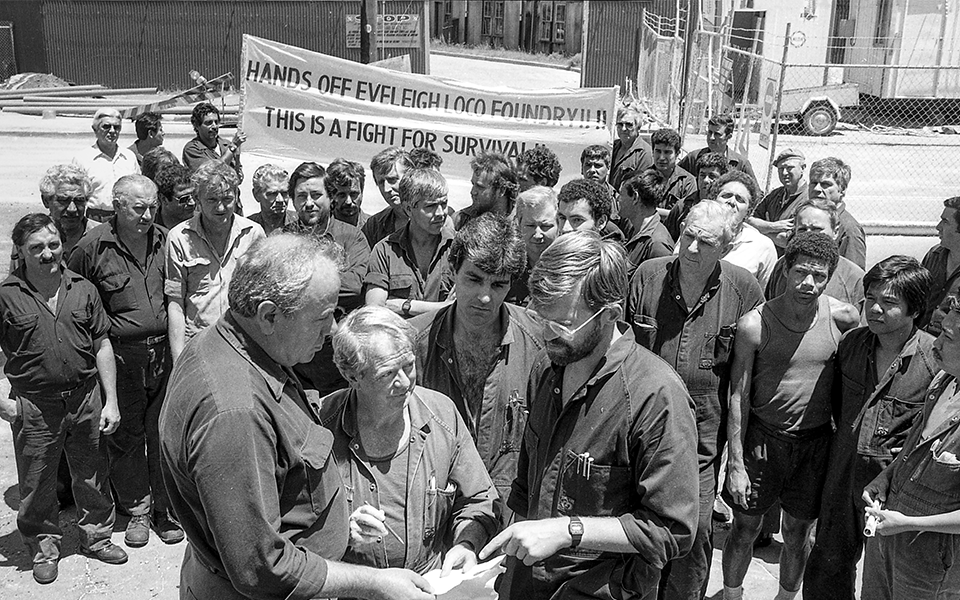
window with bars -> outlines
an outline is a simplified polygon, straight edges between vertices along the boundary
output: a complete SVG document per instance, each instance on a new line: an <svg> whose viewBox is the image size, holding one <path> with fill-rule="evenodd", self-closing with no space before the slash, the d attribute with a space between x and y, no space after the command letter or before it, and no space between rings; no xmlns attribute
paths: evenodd
<svg viewBox="0 0 960 600"><path fill-rule="evenodd" d="M488 37L496 45L502 45L502 41L504 28L504 0L483 0L481 14L481 36Z"/></svg>

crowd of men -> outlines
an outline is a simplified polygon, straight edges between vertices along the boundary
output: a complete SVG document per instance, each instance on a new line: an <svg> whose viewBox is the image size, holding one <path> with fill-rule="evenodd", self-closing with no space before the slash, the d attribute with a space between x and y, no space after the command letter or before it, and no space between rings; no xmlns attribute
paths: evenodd
<svg viewBox="0 0 960 600"><path fill-rule="evenodd" d="M222 140L216 107L201 103L190 119L197 133L179 160L163 147L162 120L152 112L136 118L137 143L119 148L120 114L101 109L92 122L97 142L70 164L51 166L39 184L44 208L14 225L10 276L0 285L0 340L12 393L0 401L0 417L12 423L20 494L17 524L40 584L56 580L61 547L58 509L76 503L82 553L114 565L128 561L127 552L110 541L117 510L126 515L125 546L188 541L179 587L182 598L427 598L433 591L416 567L373 569L350 562L359 515L380 515L378 499L405 491L372 485L363 509L350 514L355 491L334 466L331 432L321 424L324 395L378 381L342 364L329 343L337 324L363 305L385 307L412 325L412 354L400 379L433 390L456 414L495 489L498 529L455 544L459 566L507 554L497 589L502 598L704 598L710 572L716 507L732 509L732 526L722 553L723 598L738 600L758 536L783 524L778 598L855 598L858 560L865 551L863 598L960 598L960 447L960 197L945 200L936 244L922 262L897 254L866 269L866 235L844 203L852 169L834 156L807 163L802 152L787 148L774 159L781 186L762 196L749 161L728 147L734 122L723 114L710 119L707 146L680 157L681 136L669 128L642 137L643 115L630 105L619 108L614 147L588 146L581 154L581 174L555 191L562 169L554 153L540 144L514 160L491 152L472 160L471 205L451 212L441 157L427 150L384 149L370 159L370 171L387 208L373 216L363 212L365 167L351 158L302 163L291 173L267 163L251 175L256 214L240 215L241 135ZM431 474L428 494L414 505L441 521L448 485Z"/></svg>

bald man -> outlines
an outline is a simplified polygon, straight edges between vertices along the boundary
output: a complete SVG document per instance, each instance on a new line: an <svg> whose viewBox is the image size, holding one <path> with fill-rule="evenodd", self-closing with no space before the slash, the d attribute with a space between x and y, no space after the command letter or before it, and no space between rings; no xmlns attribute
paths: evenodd
<svg viewBox="0 0 960 600"><path fill-rule="evenodd" d="M108 439L107 448L112 484L120 509L132 516L125 531L125 544L138 548L148 542L151 522L164 543L178 543L185 535L172 518L159 467L158 417L171 366L164 295L166 231L154 223L158 207L157 186L142 174L120 177L113 188L114 217L91 231L81 239L69 262L70 268L91 281L97 289L110 322L109 336L117 358L117 389L121 420L118 430Z"/></svg>

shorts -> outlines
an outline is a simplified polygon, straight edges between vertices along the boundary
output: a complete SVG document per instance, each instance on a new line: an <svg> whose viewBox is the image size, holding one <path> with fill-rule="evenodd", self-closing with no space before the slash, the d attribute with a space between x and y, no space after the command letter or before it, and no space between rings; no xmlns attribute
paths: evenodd
<svg viewBox="0 0 960 600"><path fill-rule="evenodd" d="M780 431L753 416L749 421L743 447L744 465L751 487L746 510L735 502L726 487L721 494L733 511L752 516L762 516L779 499L784 510L795 518L805 520L816 519L819 514L822 490L824 486L830 441L832 436L832 426L828 424L798 433Z"/></svg>

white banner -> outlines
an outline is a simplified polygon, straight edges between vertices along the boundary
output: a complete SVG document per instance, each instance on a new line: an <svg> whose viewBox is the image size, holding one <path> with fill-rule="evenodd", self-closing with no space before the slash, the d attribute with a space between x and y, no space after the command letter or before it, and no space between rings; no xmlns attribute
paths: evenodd
<svg viewBox="0 0 960 600"><path fill-rule="evenodd" d="M486 149L516 157L526 149L543 143L556 153L563 167L564 180L580 172L579 154L586 145L611 143L615 114L616 88L525 90L475 87L459 82L373 67L244 34L242 72L241 129L248 135L243 151L284 159L313 160L325 164L340 156L368 165L371 157L388 146L427 147L442 155L444 176L470 180L469 160Z"/></svg>

